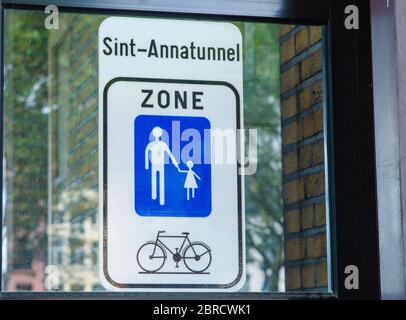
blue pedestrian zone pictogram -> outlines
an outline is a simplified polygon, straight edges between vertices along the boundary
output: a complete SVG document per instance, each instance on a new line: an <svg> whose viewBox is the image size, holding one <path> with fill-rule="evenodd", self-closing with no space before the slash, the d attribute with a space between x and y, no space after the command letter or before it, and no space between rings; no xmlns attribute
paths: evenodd
<svg viewBox="0 0 406 320"><path fill-rule="evenodd" d="M138 215L145 216L188 217L207 217L211 212L212 207L211 200L211 169L210 158L210 138L204 139L210 131L210 121L203 117L169 116L162 116L140 115L134 119L134 166L135 200L135 210Z"/></svg>

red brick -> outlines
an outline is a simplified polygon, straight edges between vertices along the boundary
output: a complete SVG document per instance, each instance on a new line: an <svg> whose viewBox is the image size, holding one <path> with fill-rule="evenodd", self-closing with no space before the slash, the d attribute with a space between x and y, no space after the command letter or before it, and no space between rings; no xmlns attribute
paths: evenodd
<svg viewBox="0 0 406 320"><path fill-rule="evenodd" d="M295 233L300 231L300 210L294 210L287 212L285 216L285 224L286 228L285 232L290 233Z"/></svg>
<svg viewBox="0 0 406 320"><path fill-rule="evenodd" d="M284 196L284 200L285 204L289 204L298 202L304 200L304 182L303 178L301 178L296 180L290 181L285 183L283 187Z"/></svg>
<svg viewBox="0 0 406 320"><path fill-rule="evenodd" d="M303 288L307 289L310 288L314 288L316 285L316 266L314 265L307 265L302 268L302 273L303 285L302 283Z"/></svg>
<svg viewBox="0 0 406 320"><path fill-rule="evenodd" d="M304 244L304 239L302 238L294 238L287 240L285 243L285 260L289 261L291 260L295 260L302 259L305 257Z"/></svg>
<svg viewBox="0 0 406 320"><path fill-rule="evenodd" d="M321 71L322 65L322 54L321 50L319 50L306 58L301 62L301 80L302 80L306 79L320 71Z"/></svg>
<svg viewBox="0 0 406 320"><path fill-rule="evenodd" d="M303 208L301 214L301 226L303 230L312 228L313 226L313 216L314 218L313 211L313 205L310 205L310 206Z"/></svg>
<svg viewBox="0 0 406 320"><path fill-rule="evenodd" d="M293 267L295 268L286 268L285 277L286 289L289 290L293 290L301 288L301 269L297 267Z"/></svg>

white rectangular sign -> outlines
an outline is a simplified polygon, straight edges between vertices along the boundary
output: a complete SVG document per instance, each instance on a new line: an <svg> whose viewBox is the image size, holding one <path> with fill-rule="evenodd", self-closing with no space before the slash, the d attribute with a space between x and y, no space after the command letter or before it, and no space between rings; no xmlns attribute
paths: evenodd
<svg viewBox="0 0 406 320"><path fill-rule="evenodd" d="M99 29L99 126L100 174L101 274L102 281L107 289L129 291L221 291L239 290L245 281L245 245L243 175L238 161L243 152L238 137L242 124L242 38L239 29L231 23L207 22L163 19L127 18L112 17L104 20Z"/></svg>

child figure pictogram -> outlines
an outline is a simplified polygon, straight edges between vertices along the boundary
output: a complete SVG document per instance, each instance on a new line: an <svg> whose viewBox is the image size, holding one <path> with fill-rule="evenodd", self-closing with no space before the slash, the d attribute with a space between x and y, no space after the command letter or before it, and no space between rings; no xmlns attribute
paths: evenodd
<svg viewBox="0 0 406 320"><path fill-rule="evenodd" d="M192 169L194 165L193 161L190 160L186 162L186 166L188 167L188 170L179 170L179 172L186 173L186 177L184 185L185 190L186 188L187 200L190 200L190 189L192 192L192 198L196 197L195 196L195 191L198 187L196 179L201 180L201 179Z"/></svg>

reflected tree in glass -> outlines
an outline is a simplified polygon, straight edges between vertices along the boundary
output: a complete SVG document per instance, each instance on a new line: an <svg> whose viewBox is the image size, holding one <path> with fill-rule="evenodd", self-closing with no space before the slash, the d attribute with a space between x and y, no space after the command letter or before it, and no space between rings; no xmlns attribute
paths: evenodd
<svg viewBox="0 0 406 320"><path fill-rule="evenodd" d="M280 291L284 289L281 269L283 265L283 221L282 198L281 131L279 101L279 57L278 26L270 24L252 24L245 23L242 28L244 37L244 118L245 128L257 129L258 143L257 153L258 161L256 173L245 177L247 263L247 285L249 290L262 291Z"/></svg>

